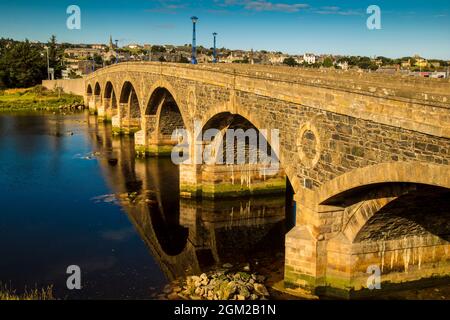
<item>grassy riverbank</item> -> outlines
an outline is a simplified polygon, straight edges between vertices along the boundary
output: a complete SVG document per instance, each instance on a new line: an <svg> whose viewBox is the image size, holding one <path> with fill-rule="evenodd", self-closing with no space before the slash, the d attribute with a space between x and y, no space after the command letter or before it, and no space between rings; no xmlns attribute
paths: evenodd
<svg viewBox="0 0 450 320"><path fill-rule="evenodd" d="M35 86L35 87L24 89L16 89L0 90L0 112L5 111L39 110L50 110L57 109L61 106L78 105L83 103L83 98L79 96L45 89L41 86Z"/></svg>
<svg viewBox="0 0 450 320"><path fill-rule="evenodd" d="M0 285L0 300L54 300L53 293L53 289L51 286L41 289L37 289L27 290L22 294L17 294L15 291L8 288L4 285Z"/></svg>

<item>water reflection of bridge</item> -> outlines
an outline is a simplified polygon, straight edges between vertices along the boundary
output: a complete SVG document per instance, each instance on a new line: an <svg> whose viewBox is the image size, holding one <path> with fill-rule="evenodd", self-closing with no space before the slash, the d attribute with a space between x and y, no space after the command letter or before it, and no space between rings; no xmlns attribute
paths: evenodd
<svg viewBox="0 0 450 320"><path fill-rule="evenodd" d="M98 123L94 116L88 118L88 128L94 152L100 152L99 163L108 185L118 197L120 204L161 269L169 280L189 274L197 274L213 265L229 261L248 260L253 253L264 251L269 255L275 252L282 252L284 244L286 205L286 198L282 196L244 198L221 200L184 199L179 197L179 177L178 168L168 159L136 159L133 139L122 137L113 138L110 126Z"/></svg>

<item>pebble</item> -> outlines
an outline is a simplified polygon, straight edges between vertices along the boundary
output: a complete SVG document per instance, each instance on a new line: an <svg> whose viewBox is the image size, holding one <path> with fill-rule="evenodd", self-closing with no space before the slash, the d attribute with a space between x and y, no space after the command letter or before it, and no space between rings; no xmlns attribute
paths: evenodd
<svg viewBox="0 0 450 320"><path fill-rule="evenodd" d="M254 287L255 292L259 294L260 295L265 296L269 296L269 294L267 290L264 285L256 283L255 282Z"/></svg>
<svg viewBox="0 0 450 320"><path fill-rule="evenodd" d="M168 297L169 300L177 300L179 299L179 295L177 293L173 292L169 294Z"/></svg>
<svg viewBox="0 0 450 320"><path fill-rule="evenodd" d="M167 299L172 300L184 299L199 300L203 299L210 300L254 300L265 299L270 295L263 283L266 277L247 273L243 271L235 272L229 272L230 264L225 264L224 267L229 267L224 270L206 273L203 273L199 276L188 276L185 281L175 281L171 284L164 287L163 291Z"/></svg>

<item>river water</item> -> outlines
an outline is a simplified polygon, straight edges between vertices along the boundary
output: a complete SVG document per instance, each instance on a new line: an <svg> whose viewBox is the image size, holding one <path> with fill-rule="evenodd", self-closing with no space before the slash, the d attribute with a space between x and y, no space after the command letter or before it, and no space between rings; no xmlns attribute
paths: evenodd
<svg viewBox="0 0 450 320"><path fill-rule="evenodd" d="M118 298L147 299L172 280L193 273L198 273L228 263L236 265L250 263L252 267L282 277L284 253L284 236L295 220L292 199L284 197L235 199L227 201L197 201L179 199L178 169L168 158L135 159L133 139L125 137L112 137L110 125L99 123L95 117L84 114L62 115L56 114L22 113L0 115L0 283L20 293L26 288L39 288L52 285L55 297L63 299L80 298ZM72 264L81 268L82 290L67 290L67 268Z"/></svg>
<svg viewBox="0 0 450 320"><path fill-rule="evenodd" d="M82 113L67 115L38 113L0 114L0 285L20 293L27 289L51 286L57 299L143 299L156 298L166 285L177 279L222 267L226 262L240 268L250 263L251 270L268 276L268 286L283 279L284 237L295 222L295 205L291 196L236 199L217 201L179 199L179 169L167 158L136 159L133 139L129 137L113 137L110 125L97 122L97 117ZM376 297L388 299L450 299L450 285L438 283L426 289L408 289ZM67 290L67 268L73 264L81 268L82 290ZM272 298L284 299L293 297L271 290Z"/></svg>

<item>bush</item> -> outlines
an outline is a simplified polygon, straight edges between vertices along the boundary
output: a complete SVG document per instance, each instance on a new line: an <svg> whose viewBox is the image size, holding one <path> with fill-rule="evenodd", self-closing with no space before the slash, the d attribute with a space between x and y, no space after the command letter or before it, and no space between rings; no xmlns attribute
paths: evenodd
<svg viewBox="0 0 450 320"><path fill-rule="evenodd" d="M37 85L31 88L31 92L38 96L41 96L46 89L41 85Z"/></svg>

